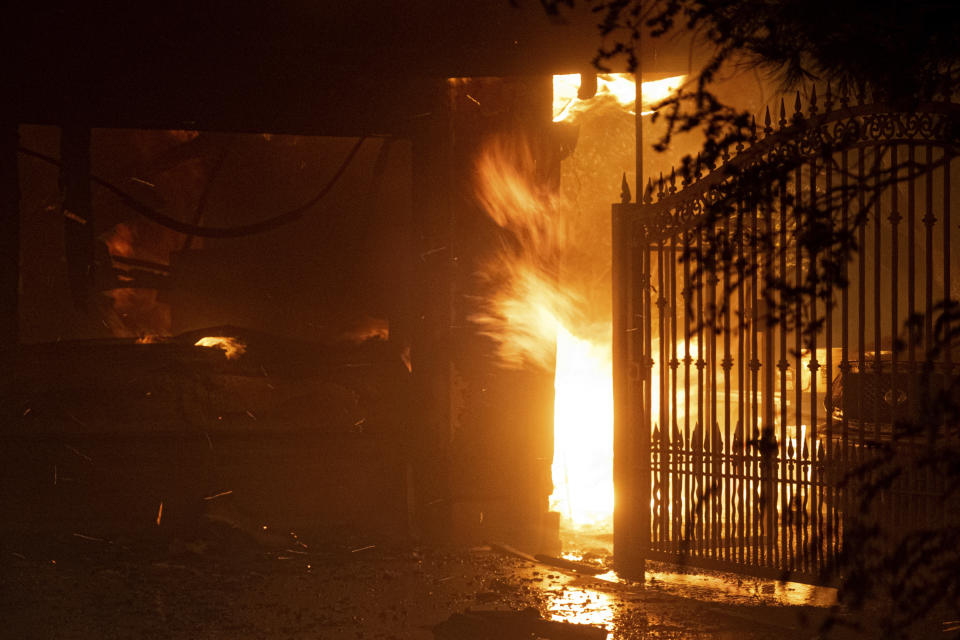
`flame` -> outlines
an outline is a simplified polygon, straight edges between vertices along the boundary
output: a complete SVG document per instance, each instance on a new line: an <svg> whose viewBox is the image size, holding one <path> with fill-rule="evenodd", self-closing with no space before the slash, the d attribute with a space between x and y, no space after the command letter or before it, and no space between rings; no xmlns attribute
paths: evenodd
<svg viewBox="0 0 960 640"><path fill-rule="evenodd" d="M112 308L103 320L114 335L120 337L137 337L169 335L171 323L170 306L158 300L158 293L156 289L131 288L117 288L105 292L113 301ZM140 235L130 224L120 223L102 237L110 254L127 257L146 257L138 254L137 248L140 244ZM168 260L169 251L163 259Z"/></svg>
<svg viewBox="0 0 960 640"><path fill-rule="evenodd" d="M581 74L553 75L553 122L574 121L581 114L611 100L631 113L635 105L636 93L634 76L630 74L601 74L597 76L597 91L595 96L582 100L577 97L581 82ZM652 114L656 105L668 98L683 85L686 75L678 75L654 81L642 82L644 112L640 115Z"/></svg>
<svg viewBox="0 0 960 640"><path fill-rule="evenodd" d="M527 144L497 137L487 144L477 163L477 197L489 216L503 231L504 240L497 254L490 260L481 276L493 293L469 319L479 328L479 332L495 341L499 358L504 365L514 368L530 365L551 369L555 358L557 336L561 326L580 316L581 296L559 286L557 265L567 241L566 229L558 210L558 197L547 189L536 184L534 159Z"/></svg>
<svg viewBox="0 0 960 640"><path fill-rule="evenodd" d="M237 358L246 352L246 344L238 338L225 336L209 336L199 339L193 346L212 348L218 348L223 350L227 359L232 359Z"/></svg>
<svg viewBox="0 0 960 640"><path fill-rule="evenodd" d="M550 500L551 509L560 512L570 523L595 527L610 527L613 512L614 496L612 473L613 409L611 345L608 337L593 341L577 337L562 327L557 340L554 435L555 449L552 473L555 490Z"/></svg>
<svg viewBox="0 0 960 640"><path fill-rule="evenodd" d="M574 249L567 221L570 208L556 193L538 183L530 147L520 141L495 138L486 145L477 162L477 197L491 219L502 229L503 243L482 274L492 293L481 305L481 310L470 318L480 332L494 340L500 361L506 368L533 366L555 370L555 446L553 470L554 493L550 504L566 518L566 525L610 527L613 505L612 462L612 397L610 328L609 319L598 324L588 317L587 291L580 285L564 280L559 267Z"/></svg>
<svg viewBox="0 0 960 640"><path fill-rule="evenodd" d="M499 361L506 367L538 367L555 370L555 446L552 472L554 491L550 499L551 508L560 512L567 527L610 530L614 500L612 475L613 425L611 325L609 312L597 308L598 280L582 276L589 269L563 268L583 259L583 229L571 230L578 214L573 202L565 200L538 175L535 158L524 140L499 137L488 141L476 164L476 197L491 219L501 230L502 243L481 274L490 292L470 318L480 333L494 340ZM597 95L584 101L577 98L580 74L554 76L554 121L572 121L597 106L612 103L627 111L635 105L635 86L632 74L599 75ZM679 88L686 76L677 76L643 84L644 106L653 107ZM591 269L603 264L609 255L585 256Z"/></svg>
<svg viewBox="0 0 960 640"><path fill-rule="evenodd" d="M129 143L130 159L123 162L146 172L112 177L117 180L128 180L164 203L163 208L173 216L182 219L196 218L198 204L207 186L210 162L202 157L181 157L170 165L166 160L155 162L177 147L198 138L201 133L193 130L135 130L117 134ZM146 335L170 336L171 332L171 314L169 305L159 301L156 289L136 288L117 288L104 292L113 301L112 308L104 309L103 321L116 337L136 337ZM184 248L184 235L144 220L135 219L116 225L101 236L111 255L139 259L169 266L171 254ZM129 283L131 279L123 273L128 267L116 261L113 266L121 271L117 280ZM202 246L202 239L193 239L193 247Z"/></svg>

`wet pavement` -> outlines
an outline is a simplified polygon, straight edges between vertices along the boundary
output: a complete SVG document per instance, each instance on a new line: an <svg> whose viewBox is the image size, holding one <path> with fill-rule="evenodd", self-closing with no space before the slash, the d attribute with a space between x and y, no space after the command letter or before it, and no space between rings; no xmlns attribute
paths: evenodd
<svg viewBox="0 0 960 640"><path fill-rule="evenodd" d="M713 638L717 639L810 638L831 602L832 591L787 583L762 582L718 574L685 575L654 568L643 585L620 580L612 572L592 578L482 547L469 549L360 545L318 549L307 546L266 552L260 549L179 545L139 546L72 535L54 541L4 542L1 550L3 638L404 638L429 640L434 637L433 628L454 614L469 611L527 611L544 619L604 626L612 638Z"/></svg>

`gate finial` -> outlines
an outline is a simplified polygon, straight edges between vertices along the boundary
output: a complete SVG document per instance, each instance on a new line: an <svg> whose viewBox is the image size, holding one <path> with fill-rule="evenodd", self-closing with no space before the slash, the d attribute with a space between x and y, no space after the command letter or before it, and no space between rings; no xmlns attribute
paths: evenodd
<svg viewBox="0 0 960 640"><path fill-rule="evenodd" d="M624 171L622 178L621 187L621 191L620 195L622 204L630 204L632 197L626 175Z"/></svg>
<svg viewBox="0 0 960 640"><path fill-rule="evenodd" d="M816 84L813 84L811 90L809 101L810 101L809 111L811 116L815 115L817 112L817 99Z"/></svg>
<svg viewBox="0 0 960 640"><path fill-rule="evenodd" d="M711 434L711 443L715 446L717 451L722 451L724 446L723 435L719 427L719 423L715 421L713 430Z"/></svg>
<svg viewBox="0 0 960 640"><path fill-rule="evenodd" d="M787 121L786 118L786 114L785 103L783 97L781 97L779 125L781 129L785 127Z"/></svg>
<svg viewBox="0 0 960 640"><path fill-rule="evenodd" d="M799 89L796 92L795 102L794 109L795 107L794 119L803 119L802 108L802 103Z"/></svg>
<svg viewBox="0 0 960 640"><path fill-rule="evenodd" d="M765 136L772 134L772 128L771 124L772 122L769 105L767 105L765 109L764 124L764 132Z"/></svg>

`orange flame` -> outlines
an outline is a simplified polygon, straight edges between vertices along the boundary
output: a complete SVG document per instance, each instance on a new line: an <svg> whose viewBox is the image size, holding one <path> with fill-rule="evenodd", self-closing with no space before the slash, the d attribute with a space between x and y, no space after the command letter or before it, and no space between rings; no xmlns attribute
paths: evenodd
<svg viewBox="0 0 960 640"><path fill-rule="evenodd" d="M554 90L553 113L553 122L574 121L582 114L597 107L604 102L613 101L630 113L635 106L636 93L634 76L630 74L601 74L597 76L597 91L595 96L587 99L578 99L578 92L581 82L580 74L553 75ZM643 83L643 115L653 114L656 105L668 98L683 85L686 75L680 75Z"/></svg>
<svg viewBox="0 0 960 640"><path fill-rule="evenodd" d="M488 143L477 163L477 197L489 216L503 231L501 247L481 275L495 293L470 320L480 328L479 332L496 341L498 357L505 366L517 368L527 365L551 368L555 359L556 339L561 324L579 316L580 296L559 286L558 264L567 241L566 227L558 208L558 196L536 183L534 158L526 144L497 137Z"/></svg>
<svg viewBox="0 0 960 640"><path fill-rule="evenodd" d="M483 149L476 166L476 196L493 222L502 230L503 244L482 272L493 293L484 300L480 311L470 318L480 332L495 341L500 362L509 367L536 366L555 369L555 407L552 509L559 511L566 526L604 530L611 528L614 498L612 477L613 427L611 324L606 306L597 304L598 282L578 272L600 272L609 255L583 255L584 242L571 242L572 237L583 239L585 227L577 226L577 234L572 233L572 223L596 225L596 221L580 219L576 208L538 180L536 160L524 141L495 138ZM597 95L581 101L577 96L581 76L554 76L554 121L573 121L601 105L614 105L627 112L635 106L635 78L626 74L599 75ZM643 107L653 109L682 85L684 75L643 84ZM564 265L588 265L588 269L561 270Z"/></svg>
<svg viewBox="0 0 960 640"><path fill-rule="evenodd" d="M551 509L559 511L572 525L611 528L614 502L612 469L613 417L612 365L610 335L592 341L578 337L561 328L557 343L557 362L555 378L554 459L552 473L555 490L550 499Z"/></svg>
<svg viewBox="0 0 960 640"><path fill-rule="evenodd" d="M226 336L209 336L199 339L193 346L212 348L218 348L223 350L227 359L235 359L242 355L246 352L246 344L238 338Z"/></svg>
<svg viewBox="0 0 960 640"><path fill-rule="evenodd" d="M554 490L550 506L561 512L569 524L610 526L613 504L612 467L612 393L609 321L602 323L600 332L588 319L586 293L562 279L559 267L573 250L568 221L572 208L554 192L542 186L536 179L534 158L527 144L496 137L485 147L477 163L476 196L492 220L503 230L503 244L482 273L494 292L483 304L483 310L470 318L482 333L496 342L499 359L505 367L535 366L555 369L555 449L553 470Z"/></svg>

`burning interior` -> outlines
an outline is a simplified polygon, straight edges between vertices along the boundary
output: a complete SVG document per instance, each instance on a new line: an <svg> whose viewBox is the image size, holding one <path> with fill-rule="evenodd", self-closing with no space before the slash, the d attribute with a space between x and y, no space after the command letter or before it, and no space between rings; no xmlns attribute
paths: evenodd
<svg viewBox="0 0 960 640"><path fill-rule="evenodd" d="M302 469L326 470L338 478L303 477L281 529L323 522L326 508L349 495L352 512L333 524L363 527L363 507L384 530L474 540L496 539L540 551L558 551L557 517L568 527L591 526L610 543L613 503L608 192L632 157L634 79L629 74L589 74L582 74L441 79L429 85L433 123L404 122L400 135L341 137L182 130L22 127L19 132L23 262L19 316L21 351L13 370L33 372L9 381L6 405L20 424L19 436L62 438L74 460L24 443L32 455L18 456L38 483L56 466L59 489L95 454L87 435L104 445L114 432L136 441L139 421L167 425L147 429L170 435L171 471L188 435L207 449L185 475L205 481L189 489L197 499L224 493L240 505L246 499L234 476L215 477L235 463L218 459L218 437L305 437L334 458L356 462L353 447L368 448L370 470L343 474L338 462L312 463ZM149 484L128 483L130 504L107 506L93 517L107 530L113 514L148 513L165 503L168 522L175 522L177 498L161 470ZM369 475L382 476L384 505L355 500L353 481L366 485ZM647 83L648 108L679 86L682 75ZM283 504L261 487L255 510L279 516ZM67 281L51 276L49 263L66 260ZM317 355L313 369L288 340ZM213 371L186 363L223 360ZM50 241L63 223L69 230L62 243ZM137 398L139 409L121 408L126 398ZM367 388L348 380L361 370ZM339 495L317 496L320 485Z"/></svg>
<svg viewBox="0 0 960 640"><path fill-rule="evenodd" d="M68 501L109 531L113 513L136 522L165 502L167 523L178 521L177 505L193 496L188 521L210 496L220 496L281 522L282 529L322 526L373 527L392 535L440 528L455 539L499 540L541 551L559 552L558 518L567 530L588 529L610 543L613 508L608 191L632 157L634 80L628 74L583 75L597 84L592 96L580 91L581 74L522 79L454 78L436 86L457 134L457 148L435 151L453 155L457 213L426 239L423 217L434 191L419 141L385 136L352 138L166 130L93 129L82 133L30 126L20 131L27 243L20 308L22 348L8 385L7 406L20 424L19 434L54 438L54 449L32 448L20 460L38 483L55 467L56 489L95 470L85 468L103 444L120 463L119 441L141 452L140 429L172 439L150 455L158 467L150 481L123 483L129 493L90 511L79 496ZM241 439L256 450L310 443L317 460L293 464L283 475L302 474L287 509L277 497L292 479L257 477L254 492L240 489L250 457L232 460L220 438ZM439 433L422 433L423 408L408 401L425 393L437 403ZM679 86L683 75L645 83L650 107ZM193 234L130 210L130 202L176 220L192 220ZM50 278L47 261L66 250L69 282ZM80 229L63 244L48 242L62 218ZM416 380L440 350L448 364ZM366 457L369 468L345 473L340 465ZM186 464L182 436L202 446ZM437 322L445 340L423 334L425 321ZM174 489L173 476L199 481ZM333 507L345 498L351 506L340 513ZM120 470L101 466L106 479Z"/></svg>

